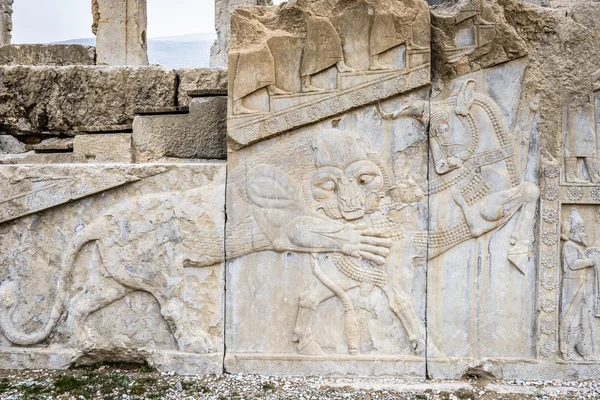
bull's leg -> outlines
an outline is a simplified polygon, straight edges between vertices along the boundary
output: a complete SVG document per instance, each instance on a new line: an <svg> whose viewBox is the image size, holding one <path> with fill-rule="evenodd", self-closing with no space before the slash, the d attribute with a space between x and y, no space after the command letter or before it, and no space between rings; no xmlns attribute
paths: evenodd
<svg viewBox="0 0 600 400"><path fill-rule="evenodd" d="M350 354L358 354L360 347L360 329L357 316L353 305L345 290L338 285L325 275L318 263L315 255L311 255L311 264L314 274L321 283L335 294L335 295L340 301L344 310L344 335L346 344Z"/></svg>
<svg viewBox="0 0 600 400"><path fill-rule="evenodd" d="M537 186L530 182L524 182L517 187L521 188L519 195L509 201L508 206L521 211L517 217L516 225L511 238L511 245L513 246L508 253L508 260L512 263L524 274L526 266L529 257L529 253L532 242L532 233L536 215L537 203L539 196L539 190Z"/></svg>
<svg viewBox="0 0 600 400"><path fill-rule="evenodd" d="M473 237L478 237L505 224L520 210L516 227L511 238L512 247L509 251L508 259L523 272L528 258L528 253L531 242L531 232L535 218L535 213L539 196L539 190L535 184L528 182L524 182L514 188L491 194L472 206L468 205L457 188L453 188L452 192L454 200L461 208Z"/></svg>
<svg viewBox="0 0 600 400"><path fill-rule="evenodd" d="M392 311L399 319L408 337L415 354L420 354L425 350L426 342L424 329L414 311L411 300L407 294L401 291L399 292L388 285L383 290L387 297Z"/></svg>

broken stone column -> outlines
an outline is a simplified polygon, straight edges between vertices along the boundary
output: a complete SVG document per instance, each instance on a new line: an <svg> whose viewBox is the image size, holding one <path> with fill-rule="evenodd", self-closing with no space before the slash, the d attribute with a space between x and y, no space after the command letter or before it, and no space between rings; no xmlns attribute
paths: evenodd
<svg viewBox="0 0 600 400"><path fill-rule="evenodd" d="M147 42L147 0L92 0L92 11L94 19L92 30L96 37L97 65L126 65L143 66L148 65Z"/></svg>
<svg viewBox="0 0 600 400"><path fill-rule="evenodd" d="M217 38L211 47L210 58L210 66L213 68L227 68L230 36L230 20L233 9L239 6L259 6L272 5L272 0L215 0L215 27L217 34Z"/></svg>
<svg viewBox="0 0 600 400"><path fill-rule="evenodd" d="M12 33L12 22L13 4L13 0L0 0L0 45L9 44L11 43Z"/></svg>

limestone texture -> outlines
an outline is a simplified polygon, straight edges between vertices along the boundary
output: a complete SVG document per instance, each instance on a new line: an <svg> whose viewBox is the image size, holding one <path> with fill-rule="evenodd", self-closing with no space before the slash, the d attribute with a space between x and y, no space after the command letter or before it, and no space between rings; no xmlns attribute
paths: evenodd
<svg viewBox="0 0 600 400"><path fill-rule="evenodd" d="M419 245L427 220L427 201L423 189L414 182L427 182L427 146L426 126L408 118L395 122L380 109L401 109L409 93L422 115L428 102L429 70L429 10L425 1L288 2L276 7L237 8L232 15L229 74L227 240L227 327L225 367L230 372L291 375L316 375L424 376L426 358L425 314L426 246Z"/></svg>
<svg viewBox="0 0 600 400"><path fill-rule="evenodd" d="M78 65L95 65L95 47L74 44L68 45L60 45L23 44L19 45L0 45L0 66L14 66L18 65L37 66L55 66Z"/></svg>
<svg viewBox="0 0 600 400"><path fill-rule="evenodd" d="M600 363L600 3L593 0L455 0L430 6L423 0L292 0L275 6L237 3L217 2L219 38L212 58L221 64L228 45L228 68L167 71L155 68L63 67L1 67L0 75L0 165L0 187L0 368L61 368L103 360L146 361L164 370L191 373L206 371L249 374L421 379L561 380L597 379Z"/></svg>
<svg viewBox="0 0 600 400"><path fill-rule="evenodd" d="M213 68L227 68L228 62L229 45L230 39L230 18L235 7L244 6L258 6L273 5L272 0L215 0L215 27L217 34L217 38L213 44L210 51L210 66Z"/></svg>
<svg viewBox="0 0 600 400"><path fill-rule="evenodd" d="M1 234L3 238L0 262L0 349L27 355L29 368L64 368L73 364L94 363L103 360L146 361L160 369L200 374L221 372L223 345L223 301L224 164L197 164L193 165L115 166L4 166L0 168L2 177ZM2 364L3 368L22 367L17 356Z"/></svg>
<svg viewBox="0 0 600 400"><path fill-rule="evenodd" d="M227 70L224 68L196 68L194 69L183 69L177 70L177 73L179 80L177 96L179 106L189 106L192 99L188 94L189 91L211 89L227 89Z"/></svg>
<svg viewBox="0 0 600 400"><path fill-rule="evenodd" d="M79 135L75 137L73 145L74 161L78 163L122 163L127 164L131 163L133 158L131 134L127 133L101 134Z"/></svg>
<svg viewBox="0 0 600 400"><path fill-rule="evenodd" d="M201 159L225 159L227 151L226 134L227 98L222 96L193 98L191 102L188 114L176 114L142 115L136 117L134 121L132 138L135 161L140 163L160 160L166 158Z"/></svg>
<svg viewBox="0 0 600 400"><path fill-rule="evenodd" d="M148 65L147 42L147 5L146 0L92 0L93 32L96 36L97 60L98 65L124 65L141 66Z"/></svg>
<svg viewBox="0 0 600 400"><path fill-rule="evenodd" d="M0 68L0 132L15 134L39 134L45 132L72 133L79 127L131 124L134 116L133 109L141 107L175 106L175 72L153 67L138 68L134 67L99 67L91 66L37 67L16 66Z"/></svg>
<svg viewBox="0 0 600 400"><path fill-rule="evenodd" d="M12 35L12 29L13 27L12 22L13 6L14 0L2 0L0 3L0 45L9 44L11 43Z"/></svg>

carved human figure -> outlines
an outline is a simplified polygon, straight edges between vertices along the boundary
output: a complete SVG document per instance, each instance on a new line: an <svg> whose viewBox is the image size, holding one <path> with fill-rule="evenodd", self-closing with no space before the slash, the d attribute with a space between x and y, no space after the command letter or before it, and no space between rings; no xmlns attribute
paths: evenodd
<svg viewBox="0 0 600 400"><path fill-rule="evenodd" d="M578 106L574 105L569 106L568 115L568 124L566 136L565 157L565 173L566 181L570 183L589 183L590 180L594 183L600 183L600 174L598 169L596 147L597 140L594 123L592 103L586 103ZM578 159L583 159L589 178L589 180L583 179L580 175L578 169Z"/></svg>
<svg viewBox="0 0 600 400"><path fill-rule="evenodd" d="M561 238L564 242L562 249L562 261L563 273L561 299L560 330L560 349L562 356L565 360L574 360L576 354L580 356L585 360L598 360L592 353L592 342L590 321L594 305L593 294L594 279L590 279L590 268L596 268L594 260L586 256L586 251L588 244L584 220L576 209L572 209L568 218L563 225Z"/></svg>
<svg viewBox="0 0 600 400"><path fill-rule="evenodd" d="M369 70L384 70L394 68L392 66L381 63L380 56L387 51L404 43L407 49L414 50L422 50L427 48L417 44L413 41L412 32L409 26L403 27L402 32L398 32L393 14L384 14L376 12L372 9L368 10L371 15L371 25L369 39L369 52L370 57Z"/></svg>
<svg viewBox="0 0 600 400"><path fill-rule="evenodd" d="M307 22L306 29L306 36L303 51L301 64L302 92L308 92L321 91L325 89L317 87L312 84L312 77L322 71L334 65L336 66L338 72L350 72L354 70L345 64L340 36L329 19L322 17L310 17Z"/></svg>
<svg viewBox="0 0 600 400"><path fill-rule="evenodd" d="M255 113L259 111L244 106L243 99L247 96L263 88L267 88L269 96L290 94L288 92L279 88L275 84L275 62L269 46L265 44L258 48L242 52L232 53L234 77L233 78L233 111L234 115Z"/></svg>
<svg viewBox="0 0 600 400"><path fill-rule="evenodd" d="M67 326L74 326L72 334L77 340L86 333L88 316L137 290L148 292L157 300L162 315L168 324L181 351L197 353L212 352L216 350L209 334L196 326L190 326L189 317L190 307L182 300L185 282L185 267L208 267L223 261L222 238L213 227L189 221L200 221L204 211L200 204L209 201L214 186L203 186L185 191L144 195L117 204L92 221L77 233L64 251L57 279L54 303L48 319L40 330L28 333L22 331L13 325L12 316L19 302L18 283L15 279L5 280L0 286L0 329L10 342L20 345L31 345L44 341L51 333L66 309L68 314ZM69 284L75 262L85 247L96 242L102 265L96 270L88 271L89 276L82 291L69 298Z"/></svg>
<svg viewBox="0 0 600 400"><path fill-rule="evenodd" d="M336 129L325 129L316 134L312 143L312 165L305 165L299 182L287 172L274 165L263 164L239 166L243 176L234 171L230 174L238 186L238 190L247 200L252 218L266 237L268 243L259 249L310 254L311 270L321 285L306 291L299 300L299 310L294 333L294 341L298 343L298 352L305 355L323 355L323 351L312 336L312 318L318 305L330 298L337 297L344 307L344 331L349 353L354 354L359 351L360 334L356 312L346 292L363 284L380 288L389 300L390 308L403 325L415 353L421 353L425 347L424 331L412 307L410 297L401 290L390 286L385 269L386 259L391 253L392 239L401 237L399 226L392 223L380 210L380 198L391 188L389 176L377 156L369 151L357 135ZM242 230L238 231L233 220L233 233L228 242L243 243L236 236L247 238ZM256 246L245 250L236 245L229 253L234 257L257 250ZM249 226L249 220L239 221L239 228ZM260 235L251 240L255 243L265 243Z"/></svg>

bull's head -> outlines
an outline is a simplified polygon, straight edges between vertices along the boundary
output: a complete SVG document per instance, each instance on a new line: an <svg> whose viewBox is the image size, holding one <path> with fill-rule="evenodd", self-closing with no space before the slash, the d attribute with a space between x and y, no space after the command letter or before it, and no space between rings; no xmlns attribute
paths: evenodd
<svg viewBox="0 0 600 400"><path fill-rule="evenodd" d="M385 119L404 117L411 117L429 127L429 146L436 174L444 174L450 171L461 167L470 155L468 147L471 141L470 132L463 124L460 117L464 117L468 115L474 102L476 81L470 79L457 85L451 96L456 102L440 101L430 103L420 100L412 101L393 114L380 112Z"/></svg>

